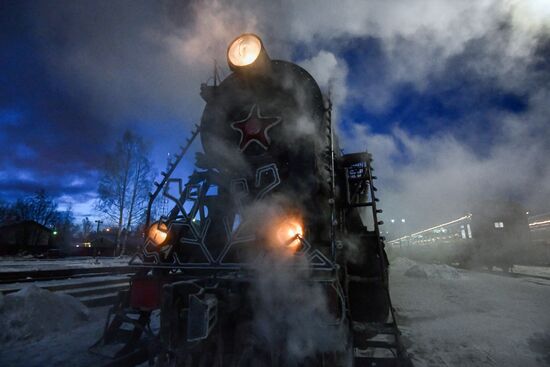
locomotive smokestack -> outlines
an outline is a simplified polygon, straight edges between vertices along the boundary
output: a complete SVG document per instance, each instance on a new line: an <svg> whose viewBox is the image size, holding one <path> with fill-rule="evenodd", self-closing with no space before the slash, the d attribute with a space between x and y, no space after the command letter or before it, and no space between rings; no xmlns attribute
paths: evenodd
<svg viewBox="0 0 550 367"><path fill-rule="evenodd" d="M229 44L227 54L227 58L228 64L231 70L238 73L250 73L254 74L267 73L270 69L271 60L270 60L261 40L257 35L250 33L246 33L239 36Z"/></svg>

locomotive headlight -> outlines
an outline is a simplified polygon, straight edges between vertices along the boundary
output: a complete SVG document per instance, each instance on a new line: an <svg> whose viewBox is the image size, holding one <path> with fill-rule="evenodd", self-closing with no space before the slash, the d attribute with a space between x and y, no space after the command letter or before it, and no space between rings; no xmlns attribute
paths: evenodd
<svg viewBox="0 0 550 367"><path fill-rule="evenodd" d="M251 34L245 34L240 36L230 44L228 51L228 56L229 62L235 66L244 66L248 65L252 63L256 60L260 53L262 48L262 44L260 39L256 36Z"/></svg>
<svg viewBox="0 0 550 367"><path fill-rule="evenodd" d="M168 234L168 230L167 226L163 223L159 222L154 222L151 226L148 232L148 236L151 241L158 247L163 246Z"/></svg>
<svg viewBox="0 0 550 367"><path fill-rule="evenodd" d="M252 33L247 33L239 36L232 42L230 44L227 51L227 58L230 69L234 71L243 70L249 70L264 71L265 67L269 64L269 59L260 38Z"/></svg>

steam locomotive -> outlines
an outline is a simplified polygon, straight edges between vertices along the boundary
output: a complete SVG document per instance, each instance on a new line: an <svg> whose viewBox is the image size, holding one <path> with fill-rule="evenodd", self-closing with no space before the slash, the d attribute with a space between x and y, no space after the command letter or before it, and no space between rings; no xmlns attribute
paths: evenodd
<svg viewBox="0 0 550 367"><path fill-rule="evenodd" d="M202 84L200 93L206 104L201 121L167 170L151 195L147 213L146 238L143 248L129 263L139 269L109 314L104 334L92 349L96 351L119 342L122 348L111 355L118 365L140 363L146 359L158 366L327 366L408 365L409 361L400 340L388 292L388 263L379 229L377 202L371 155L367 153L342 154L333 130L330 101L324 97L317 83L307 71L292 62L270 59L260 37L244 33L228 45L227 60L232 73L219 84L215 76L213 85ZM196 157L196 169L185 184L182 179L173 177L177 165L199 134L203 150ZM173 202L173 209L159 218L153 218L155 203L160 197ZM158 331L152 326L155 314L159 319Z"/></svg>

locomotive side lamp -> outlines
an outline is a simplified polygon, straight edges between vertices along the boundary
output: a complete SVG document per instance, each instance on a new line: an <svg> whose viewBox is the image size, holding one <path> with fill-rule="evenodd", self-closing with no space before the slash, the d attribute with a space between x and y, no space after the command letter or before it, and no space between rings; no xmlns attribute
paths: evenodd
<svg viewBox="0 0 550 367"><path fill-rule="evenodd" d="M299 216L293 215L283 215L276 218L272 218L266 228L267 241L269 245L279 253L282 253L290 256L300 250L303 236L304 236L304 231L303 220Z"/></svg>
<svg viewBox="0 0 550 367"><path fill-rule="evenodd" d="M278 223L277 235L277 239L280 244L285 246L289 248L297 248L300 243L300 238L303 237L303 228L301 223L299 223L297 219L292 218L288 218Z"/></svg>
<svg viewBox="0 0 550 367"><path fill-rule="evenodd" d="M263 73L269 69L270 60L261 40L257 35L250 33L246 33L241 35L231 42L227 51L227 59L230 69L235 72L247 71Z"/></svg>
<svg viewBox="0 0 550 367"><path fill-rule="evenodd" d="M164 223L156 222L151 225L148 234L149 239L157 246L159 247L163 245L166 240L168 233L168 229L167 227Z"/></svg>

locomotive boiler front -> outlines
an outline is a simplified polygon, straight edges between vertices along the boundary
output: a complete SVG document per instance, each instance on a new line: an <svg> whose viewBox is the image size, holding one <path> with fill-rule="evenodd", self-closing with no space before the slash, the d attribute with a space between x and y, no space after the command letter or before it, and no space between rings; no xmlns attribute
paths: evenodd
<svg viewBox="0 0 550 367"><path fill-rule="evenodd" d="M228 49L228 62L233 73L218 85L202 87L201 95L207 103L201 119L201 140L204 152L197 160L197 166L220 173L220 185L234 196L240 196L240 203L245 206L255 200L267 198L275 194L279 198L291 198L293 209L301 211L307 225L316 227L314 232L319 234L319 216L325 209L319 207L319 197L327 198L326 173L322 168L322 153L330 143L325 132L327 123L323 98L320 88L310 74L297 65L286 61L270 60L259 37L246 33L231 43ZM235 190L247 190L244 194Z"/></svg>

